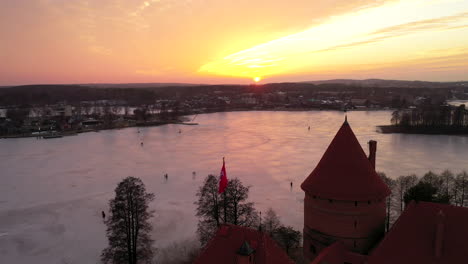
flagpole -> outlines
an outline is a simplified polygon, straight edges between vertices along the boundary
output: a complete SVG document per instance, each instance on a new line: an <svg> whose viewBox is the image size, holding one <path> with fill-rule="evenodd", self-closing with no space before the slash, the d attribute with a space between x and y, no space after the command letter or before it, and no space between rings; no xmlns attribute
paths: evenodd
<svg viewBox="0 0 468 264"><path fill-rule="evenodd" d="M226 208L227 210L226 197L226 192L224 189L223 193L224 203L224 223L227 223L227 212ZM225 165L225 159L223 156L223 168Z"/></svg>

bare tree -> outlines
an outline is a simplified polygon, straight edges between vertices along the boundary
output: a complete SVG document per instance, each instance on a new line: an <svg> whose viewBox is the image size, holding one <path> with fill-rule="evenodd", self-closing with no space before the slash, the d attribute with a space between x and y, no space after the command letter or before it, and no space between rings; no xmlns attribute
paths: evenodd
<svg viewBox="0 0 468 264"><path fill-rule="evenodd" d="M396 219L394 212L393 214L392 202L396 196L394 195L395 191L396 181L386 176L386 174L382 172L378 172L378 174L387 185L391 192L389 196L387 198L386 205L387 203L386 214L387 212L386 221L386 231L388 232L389 229L391 224L394 220L395 217Z"/></svg>
<svg viewBox="0 0 468 264"><path fill-rule="evenodd" d="M290 255L290 249L298 247L301 241L301 237L302 237L300 232L293 229L292 227L288 226L280 226L275 232L273 236L275 241L285 250L288 255Z"/></svg>
<svg viewBox="0 0 468 264"><path fill-rule="evenodd" d="M466 200L468 199L467 191L468 193L468 175L466 171L463 171L456 176L455 181L455 187L456 193L455 200L455 204L463 207L467 204Z"/></svg>
<svg viewBox="0 0 468 264"><path fill-rule="evenodd" d="M110 216L105 222L107 226L107 234L109 246L103 250L101 257L102 262L108 264L121 264L126 263L130 264L145 263L151 263L154 254L153 243L149 233L152 229L149 219L153 216L153 211L149 210L149 203L154 200L154 194L147 193L144 185L140 178L128 177L119 183L115 191L115 198L111 199L109 203L110 207Z"/></svg>
<svg viewBox="0 0 468 264"><path fill-rule="evenodd" d="M220 225L220 214L221 210L220 206L220 196L218 193L218 179L213 175L208 175L205 179L203 185L199 189L196 195L199 199L194 203L197 205L197 209L196 216L199 217L199 221L197 231L201 244L204 245L212 236Z"/></svg>
<svg viewBox="0 0 468 264"><path fill-rule="evenodd" d="M259 227L259 216L252 202L247 202L249 187L244 187L240 180L236 178L229 180L228 184L223 194L218 194L218 178L212 175L208 175L203 184L198 191L196 195L198 199L195 203L197 206L197 215L199 219L197 232L202 246L208 241L215 232L220 224L227 223L241 226L252 227Z"/></svg>
<svg viewBox="0 0 468 264"><path fill-rule="evenodd" d="M221 217L225 223L231 223L235 225L250 227L258 227L259 223L259 216L257 212L254 208L254 204L251 202L246 202L248 197L248 193L250 188L249 186L244 186L240 180L236 178L229 180L227 187L225 191L221 197L221 202L226 213L221 215Z"/></svg>
<svg viewBox="0 0 468 264"><path fill-rule="evenodd" d="M281 223L275 211L271 208L269 208L266 213L264 218L262 221L262 230L263 230L271 235L272 234L280 227L281 227Z"/></svg>
<svg viewBox="0 0 468 264"><path fill-rule="evenodd" d="M412 187L417 184L418 180L417 176L413 174L413 175L404 176L400 176L396 179L395 184L395 195L397 199L397 204L399 213L400 215L403 211L405 203L404 202L404 196L407 191Z"/></svg>
<svg viewBox="0 0 468 264"><path fill-rule="evenodd" d="M438 195L440 197L444 197L450 201L456 196L455 179L455 177L453 173L449 170L444 170L440 176L442 184L440 187Z"/></svg>

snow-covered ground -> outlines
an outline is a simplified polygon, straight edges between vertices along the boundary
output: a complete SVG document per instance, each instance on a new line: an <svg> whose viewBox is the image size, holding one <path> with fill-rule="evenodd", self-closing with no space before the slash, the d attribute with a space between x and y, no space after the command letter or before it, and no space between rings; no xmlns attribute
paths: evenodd
<svg viewBox="0 0 468 264"><path fill-rule="evenodd" d="M187 243L195 240L196 221L194 200L196 191L208 173L217 175L225 155L228 178L237 177L251 187L250 198L262 212L271 206L279 215L284 223L302 231L303 217L303 193L300 189L300 185L317 163L344 119L342 112L236 112L199 115L196 120L200 126L169 125L147 128L132 128L99 132L48 140L37 140L33 138L15 139L0 139L0 263L36 264L75 263L98 263L101 250L106 246L105 228L100 212L108 210L108 203L118 182L126 176L140 177L146 185L148 191L155 193L156 199L151 206L157 213L152 220L154 228L153 235L157 247L161 249L183 241ZM467 168L465 162L468 155L468 138L455 136L383 135L375 132L374 125L387 124L390 118L390 111L348 113L348 119L363 147L367 152L366 142L371 139L378 140L377 167L391 177L412 173L421 174L430 169L437 171L447 168L457 171ZM164 173L168 173L170 179L166 182L163 178ZM294 185L292 191L288 185L292 181Z"/></svg>

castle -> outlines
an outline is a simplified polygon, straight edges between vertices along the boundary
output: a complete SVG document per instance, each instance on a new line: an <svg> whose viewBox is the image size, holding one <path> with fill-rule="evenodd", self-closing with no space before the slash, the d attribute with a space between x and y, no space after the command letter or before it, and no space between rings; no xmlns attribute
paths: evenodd
<svg viewBox="0 0 468 264"><path fill-rule="evenodd" d="M389 188L375 172L377 141L369 141L369 156L367 157L346 119L316 167L300 186L305 193L304 206L303 252L306 262L312 264L388 264L403 263L413 264L420 263L449 264L468 263L468 209L456 206L423 202L411 202L389 231L384 235L386 212L386 199L390 194ZM224 263L241 264L285 264L294 263L268 236L258 230L224 224L194 262L198 264Z"/></svg>
<svg viewBox="0 0 468 264"><path fill-rule="evenodd" d="M325 248L337 241L341 241L347 249L357 253L364 254L381 238L384 232L386 212L386 198L391 192L375 171L376 141L369 141L369 157L368 159L346 120L339 130L316 167L300 187L305 191L304 208L303 253L309 259L313 259Z"/></svg>

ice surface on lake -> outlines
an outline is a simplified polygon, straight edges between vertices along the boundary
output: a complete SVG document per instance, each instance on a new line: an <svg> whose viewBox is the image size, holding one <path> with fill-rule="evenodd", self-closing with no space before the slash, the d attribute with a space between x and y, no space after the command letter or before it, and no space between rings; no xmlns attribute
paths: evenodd
<svg viewBox="0 0 468 264"><path fill-rule="evenodd" d="M38 141L34 138L10 139L0 139L0 263L36 264L73 263L99 263L99 255L107 243L101 212L108 210L108 201L112 196L117 183L126 176L140 177L146 185L148 191L155 193L156 198L151 207L157 212L152 221L154 228L153 236L157 247L163 248L175 242L189 240L195 237L196 223L194 199L196 191L207 174L218 174L225 155L228 178L239 177L245 185L250 185L250 200L254 201L258 210L265 211L270 206L278 213L283 223L302 231L303 219L303 193L299 186L316 165L344 120L344 112L314 111L310 112L240 112L197 115L198 126L169 125L157 127L135 128L86 133L75 136ZM413 173L422 174L430 169L439 172L447 167L456 172L467 168L466 161L468 154L468 137L394 134L377 134L374 125L388 124L391 115L389 111L373 112L348 112L348 120L366 152L368 139L378 140L377 159L377 169L392 177ZM163 179L166 172L169 176L168 182ZM293 186L292 191L289 184L292 180Z"/></svg>

